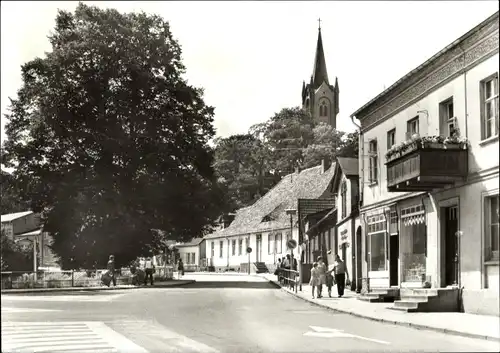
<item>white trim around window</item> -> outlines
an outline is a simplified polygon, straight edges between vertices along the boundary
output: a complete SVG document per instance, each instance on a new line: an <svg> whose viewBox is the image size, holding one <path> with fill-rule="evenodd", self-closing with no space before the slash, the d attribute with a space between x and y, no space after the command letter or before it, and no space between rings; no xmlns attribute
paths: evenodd
<svg viewBox="0 0 500 353"><path fill-rule="evenodd" d="M500 260L487 260L486 254L486 243L489 232L487 222L488 218L489 218L487 214L490 210L487 204L488 198L494 197L499 195L499 189L496 189L483 192L481 196L481 260L481 267L482 271L481 282L481 288L487 288L486 286L487 266L496 265L500 264Z"/></svg>

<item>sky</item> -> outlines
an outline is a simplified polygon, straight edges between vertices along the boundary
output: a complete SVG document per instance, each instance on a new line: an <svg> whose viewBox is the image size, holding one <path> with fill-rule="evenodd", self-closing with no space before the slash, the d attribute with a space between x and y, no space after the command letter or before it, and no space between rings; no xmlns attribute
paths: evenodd
<svg viewBox="0 0 500 353"><path fill-rule="evenodd" d="M327 1L211 2L86 1L85 3L103 8L115 8L121 12L143 11L157 14L170 22L172 33L182 46L184 63L187 69L186 78L190 84L205 89L205 103L215 107L215 124L217 135L223 137L247 132L251 125L265 121L283 108L301 105L302 80L308 81L312 73L318 29L318 18L321 18L321 29L329 79L332 84L338 78L340 90L340 112L337 118L338 130L352 132L355 128L350 119L352 113L403 76L498 10L498 1L400 1L374 2L349 1L331 2ZM9 1L1 3L1 140L5 139L3 115L8 112L9 97L15 98L21 85L20 66L52 49L46 37L54 27L57 9L74 10L78 3L71 1L45 2Z"/></svg>

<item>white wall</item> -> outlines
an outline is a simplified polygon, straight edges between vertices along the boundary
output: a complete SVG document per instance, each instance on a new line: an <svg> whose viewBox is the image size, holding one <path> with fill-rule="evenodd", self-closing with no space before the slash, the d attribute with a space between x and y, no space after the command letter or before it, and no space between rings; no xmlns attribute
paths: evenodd
<svg viewBox="0 0 500 353"><path fill-rule="evenodd" d="M211 257L211 242L215 242L215 255L213 258L213 266L217 267L238 267L243 263L248 263L248 254L246 254L246 245L245 240L247 237L245 234L240 236L233 236L226 238L207 239L207 257ZM262 246L260 262L263 262L267 264L275 264L280 257L284 257L291 252L286 247L286 232L290 229L282 229L280 230L274 230L273 232L282 232L282 238L281 247L274 255L274 240L271 244L271 254L268 250L268 236L272 232L268 231L260 233L254 233L250 234L250 247L252 248L252 252L250 255L250 262L253 263L257 261L257 252L256 242L257 234L262 234ZM232 255L231 243L234 238L236 241L236 251L235 255ZM242 254L240 255L238 250L238 240L243 238ZM293 229L292 237L298 242L298 228ZM220 258L220 242L223 241L223 256ZM298 257L298 250L296 249L293 254ZM229 248L228 245L228 238L229 240Z"/></svg>
<svg viewBox="0 0 500 353"><path fill-rule="evenodd" d="M387 150L387 132L396 127L396 144L400 144L406 139L407 121L419 115L419 131L421 136L434 135L439 135L440 122L439 117L439 104L453 96L454 109L461 135L466 137L470 140L469 161L469 173L473 173L498 166L499 155L498 146L498 139L488 144L481 143L481 126L480 121L481 111L479 86L482 80L499 70L499 55L497 54L473 68L464 75L459 76L421 99L412 105L371 129L363 134L364 160L364 167L362 173L364 181L363 188L363 202L365 206L409 193L396 193L387 191L387 169L385 165L385 154ZM378 183L372 186L368 185L369 173L368 140L377 138L378 148ZM423 113L416 112L428 110L428 117ZM466 105L468 114L464 113ZM467 91L467 102L464 100Z"/></svg>

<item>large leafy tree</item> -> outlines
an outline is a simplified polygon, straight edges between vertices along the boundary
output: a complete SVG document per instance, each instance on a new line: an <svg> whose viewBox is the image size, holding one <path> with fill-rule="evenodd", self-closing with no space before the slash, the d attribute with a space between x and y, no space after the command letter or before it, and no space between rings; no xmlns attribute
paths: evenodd
<svg viewBox="0 0 500 353"><path fill-rule="evenodd" d="M268 148L263 142L250 133L245 135L234 135L227 138L220 138L216 140L215 157L214 167L221 183L224 187L233 209L248 206L261 196L265 194L273 183L274 176L270 173L269 167Z"/></svg>
<svg viewBox="0 0 500 353"><path fill-rule="evenodd" d="M180 45L173 37L168 23L157 16L140 13L123 14L111 9L103 10L80 3L74 13L60 11L57 16L55 28L49 38L53 51L22 66L23 87L18 91L18 98L11 101L11 110L6 127L8 139L4 145L3 164L15 168L14 176L22 188L23 197L30 201L34 212L43 211L44 229L54 235L53 249L60 256L63 266L88 266L106 261L109 254L114 253L118 263L125 263L148 250L157 239L152 229L163 229L180 241L203 234L221 211L223 195L217 186L212 167L213 151L207 143L214 136L213 119L214 109L204 104L202 90L189 85L183 77L186 68L182 65Z"/></svg>
<svg viewBox="0 0 500 353"><path fill-rule="evenodd" d="M278 112L265 123L254 125L250 131L260 138L266 145L270 152L269 156L272 161L272 170L278 175L284 175L290 173L297 167L302 165L304 160L304 149L315 140L313 130L315 124L310 114L306 111L298 107L292 108L285 108Z"/></svg>

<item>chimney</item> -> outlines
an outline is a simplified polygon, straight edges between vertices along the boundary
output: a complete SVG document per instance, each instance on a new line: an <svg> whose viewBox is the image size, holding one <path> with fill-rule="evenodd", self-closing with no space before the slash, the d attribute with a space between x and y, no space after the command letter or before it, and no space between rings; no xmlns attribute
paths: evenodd
<svg viewBox="0 0 500 353"><path fill-rule="evenodd" d="M321 164L321 173L322 175L325 171L325 161L326 160L322 159Z"/></svg>

